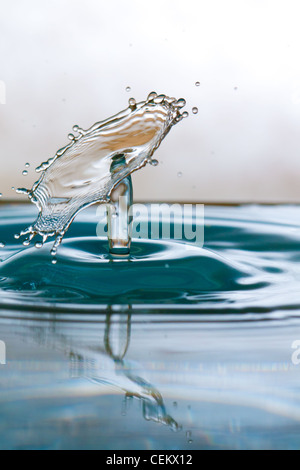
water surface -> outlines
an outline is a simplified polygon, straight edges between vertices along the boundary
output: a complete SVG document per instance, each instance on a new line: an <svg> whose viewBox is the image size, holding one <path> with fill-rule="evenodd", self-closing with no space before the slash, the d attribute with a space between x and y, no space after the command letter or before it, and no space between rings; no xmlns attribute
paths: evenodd
<svg viewBox="0 0 300 470"><path fill-rule="evenodd" d="M109 254L107 241L96 238L97 215L95 207L83 212L75 219L57 255L57 262L54 266L50 255L51 243L39 250L24 246L12 236L34 217L34 206L2 205L1 210L1 239L6 244L1 250L0 277L0 340L5 341L7 349L7 365L0 365L0 447L24 449L208 449L299 448L300 430L299 365L292 361L294 341L300 340L299 245L300 208L296 206L275 206L205 207L205 242L203 248L185 240L133 240L131 257L115 261Z"/></svg>

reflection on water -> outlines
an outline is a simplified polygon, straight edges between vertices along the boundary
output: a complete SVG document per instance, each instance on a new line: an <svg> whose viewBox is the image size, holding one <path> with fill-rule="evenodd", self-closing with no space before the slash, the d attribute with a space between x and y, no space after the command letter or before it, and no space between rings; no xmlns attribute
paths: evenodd
<svg viewBox="0 0 300 470"><path fill-rule="evenodd" d="M0 318L0 335L7 345L8 361L6 366L0 366L0 399L1 403L0 448L45 448L56 449L71 448L123 449L298 448L300 435L299 367L292 363L292 344L300 330L300 320L253 320L248 316L242 322L231 317L218 322L192 315L134 315L129 311L115 310L110 308L106 315L60 315L2 311Z"/></svg>
<svg viewBox="0 0 300 470"><path fill-rule="evenodd" d="M164 424L177 431L179 427L175 420L167 414L163 399L159 391L150 383L141 377L135 374L134 368L130 362L124 360L127 351L130 343L131 325L131 315L123 313L116 322L112 313L106 315L104 339L105 352L100 353L99 349L83 351L77 350L75 344L69 355L72 366L72 377L83 377L87 378L96 384L108 384L125 394L125 409L129 398L136 398L141 400L143 416L146 420ZM102 366L103 360L103 356L108 357L112 360L113 364L109 371L103 371ZM118 330L117 336L115 333L114 329Z"/></svg>

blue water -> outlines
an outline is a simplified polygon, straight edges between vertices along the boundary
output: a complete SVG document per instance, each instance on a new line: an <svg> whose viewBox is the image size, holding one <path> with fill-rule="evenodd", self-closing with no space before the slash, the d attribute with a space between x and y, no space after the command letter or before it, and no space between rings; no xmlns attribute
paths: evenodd
<svg viewBox="0 0 300 470"><path fill-rule="evenodd" d="M300 366L292 361L293 343L300 338L300 264L300 206L268 206L205 207L205 242L203 248L183 240L133 240L131 257L114 261L108 253L107 241L96 238L96 209L91 208L76 218L58 252L57 263L53 266L47 243L40 251L33 247L25 248L12 236L34 218L34 208L26 205L2 205L0 209L1 240L7 244L0 250L0 340L6 343L7 365L0 365L0 448L5 449L262 449L298 449L300 441Z"/></svg>

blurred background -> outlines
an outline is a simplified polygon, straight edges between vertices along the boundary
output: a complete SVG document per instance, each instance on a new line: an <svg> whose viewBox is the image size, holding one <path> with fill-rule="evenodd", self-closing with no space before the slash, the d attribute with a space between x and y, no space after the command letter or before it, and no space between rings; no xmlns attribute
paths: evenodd
<svg viewBox="0 0 300 470"><path fill-rule="evenodd" d="M37 178L34 168L68 142L67 135L75 123L85 128L126 108L131 95L141 102L151 90L185 99L190 116L173 129L155 155L161 164L154 168L149 166L134 175L135 200L219 202L300 202L299 178L300 174L300 59L299 1L257 0L164 1L118 0L43 0L0 0L0 149L1 159L0 190L4 200L18 197L11 187L30 186ZM30 165L28 176L21 176L27 161ZM198 115L191 112L194 106L199 108Z"/></svg>

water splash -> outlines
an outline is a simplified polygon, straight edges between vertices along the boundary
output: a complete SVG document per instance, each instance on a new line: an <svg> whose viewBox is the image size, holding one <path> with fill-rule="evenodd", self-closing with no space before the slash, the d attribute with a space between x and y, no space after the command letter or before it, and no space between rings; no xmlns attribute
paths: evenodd
<svg viewBox="0 0 300 470"><path fill-rule="evenodd" d="M24 242L26 247L37 234L42 237L42 245L46 242L49 236L56 237L51 253L54 256L68 228L79 211L96 202L109 203L111 195L114 189L122 180L149 163L156 165L156 160L152 160L152 156L172 127L185 116L180 112L186 103L184 99L171 98L163 94L159 95L155 92L151 92L146 100L136 104L135 98L129 98L129 107L111 118L97 123L87 130L83 129L76 125L72 128L77 135L69 134L70 143L58 151L54 157L43 163L35 170L42 173L40 179L34 184L31 190L19 188L17 193L26 194L29 198L40 210L36 222L21 232L20 236L29 235ZM111 172L111 165L112 159L121 154L125 156L126 164L116 172Z"/></svg>

